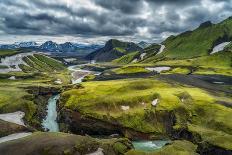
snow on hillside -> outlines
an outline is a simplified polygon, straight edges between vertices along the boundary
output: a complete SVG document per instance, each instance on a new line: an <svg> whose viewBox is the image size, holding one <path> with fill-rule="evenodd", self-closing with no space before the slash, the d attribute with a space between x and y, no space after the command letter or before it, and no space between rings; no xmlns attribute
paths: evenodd
<svg viewBox="0 0 232 155"><path fill-rule="evenodd" d="M213 54L224 50L224 48L231 42L224 42L220 44L215 46L210 54Z"/></svg>
<svg viewBox="0 0 232 155"><path fill-rule="evenodd" d="M0 65L5 66L9 67L8 68L4 68L0 69L0 73L6 73L12 71L22 71L19 66L21 64L27 65L26 62L23 61L23 58L30 55L31 55L35 54L31 52L32 53L22 53L11 56L5 57L6 58L1 58L1 60Z"/></svg>
<svg viewBox="0 0 232 155"><path fill-rule="evenodd" d="M159 54L163 52L165 48L165 45L162 45L162 43L158 53L156 54Z"/></svg>
<svg viewBox="0 0 232 155"><path fill-rule="evenodd" d="M25 113L21 111L17 111L17 112L10 113L0 114L0 119L8 122L14 123L20 125L25 126L25 125L22 119L25 115Z"/></svg>

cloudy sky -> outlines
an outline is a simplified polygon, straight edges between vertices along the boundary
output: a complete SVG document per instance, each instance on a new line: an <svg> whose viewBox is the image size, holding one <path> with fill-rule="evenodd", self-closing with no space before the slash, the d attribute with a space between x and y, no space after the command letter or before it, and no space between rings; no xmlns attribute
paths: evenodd
<svg viewBox="0 0 232 155"><path fill-rule="evenodd" d="M215 23L223 20L232 15L232 0L0 0L0 43L10 43L18 41L35 41L42 42L46 40L52 40L58 42L63 42L68 41L86 43L102 43L110 38L116 38L124 40L138 42L142 40L150 42L160 42L170 35L179 33L187 30L196 28L201 23L205 21L210 20Z"/></svg>

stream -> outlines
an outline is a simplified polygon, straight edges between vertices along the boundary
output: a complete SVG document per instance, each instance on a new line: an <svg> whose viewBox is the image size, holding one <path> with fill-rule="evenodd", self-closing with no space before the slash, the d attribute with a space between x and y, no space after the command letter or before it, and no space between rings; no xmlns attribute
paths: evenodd
<svg viewBox="0 0 232 155"><path fill-rule="evenodd" d="M60 95L54 95L50 97L48 101L47 110L47 115L45 119L43 120L42 125L45 130L51 132L57 132L59 131L59 127L57 121L57 109L56 111L57 105L56 105L58 98L59 100Z"/></svg>
<svg viewBox="0 0 232 155"><path fill-rule="evenodd" d="M154 151L161 148L167 144L171 142L168 140L161 140L147 141L149 140L145 141L145 140L143 141L132 141L133 147L134 145L135 150L138 150L147 152Z"/></svg>

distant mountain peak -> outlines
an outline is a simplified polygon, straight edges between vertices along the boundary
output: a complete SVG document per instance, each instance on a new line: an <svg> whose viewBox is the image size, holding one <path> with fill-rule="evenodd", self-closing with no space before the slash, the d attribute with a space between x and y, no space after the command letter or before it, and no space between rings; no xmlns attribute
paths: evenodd
<svg viewBox="0 0 232 155"><path fill-rule="evenodd" d="M139 42L138 44L141 48L145 48L151 45L151 44L144 41Z"/></svg>
<svg viewBox="0 0 232 155"><path fill-rule="evenodd" d="M205 21L207 22L202 22L204 23L200 24L199 28L204 28L212 26L214 24L210 21Z"/></svg>

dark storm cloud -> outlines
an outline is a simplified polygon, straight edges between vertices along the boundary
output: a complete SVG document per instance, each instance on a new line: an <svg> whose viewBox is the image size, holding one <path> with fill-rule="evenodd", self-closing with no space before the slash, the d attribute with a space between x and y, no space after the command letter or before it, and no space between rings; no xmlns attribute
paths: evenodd
<svg viewBox="0 0 232 155"><path fill-rule="evenodd" d="M111 37L116 36L136 38L136 40L154 40L161 41L168 34L174 34L195 28L201 23L207 20L211 20L214 22L218 22L232 15L232 0L166 0L65 0L33 0L5 0L0 2L0 34L29 35L43 35L45 36L54 35L52 36L61 35L90 37L107 36Z"/></svg>

